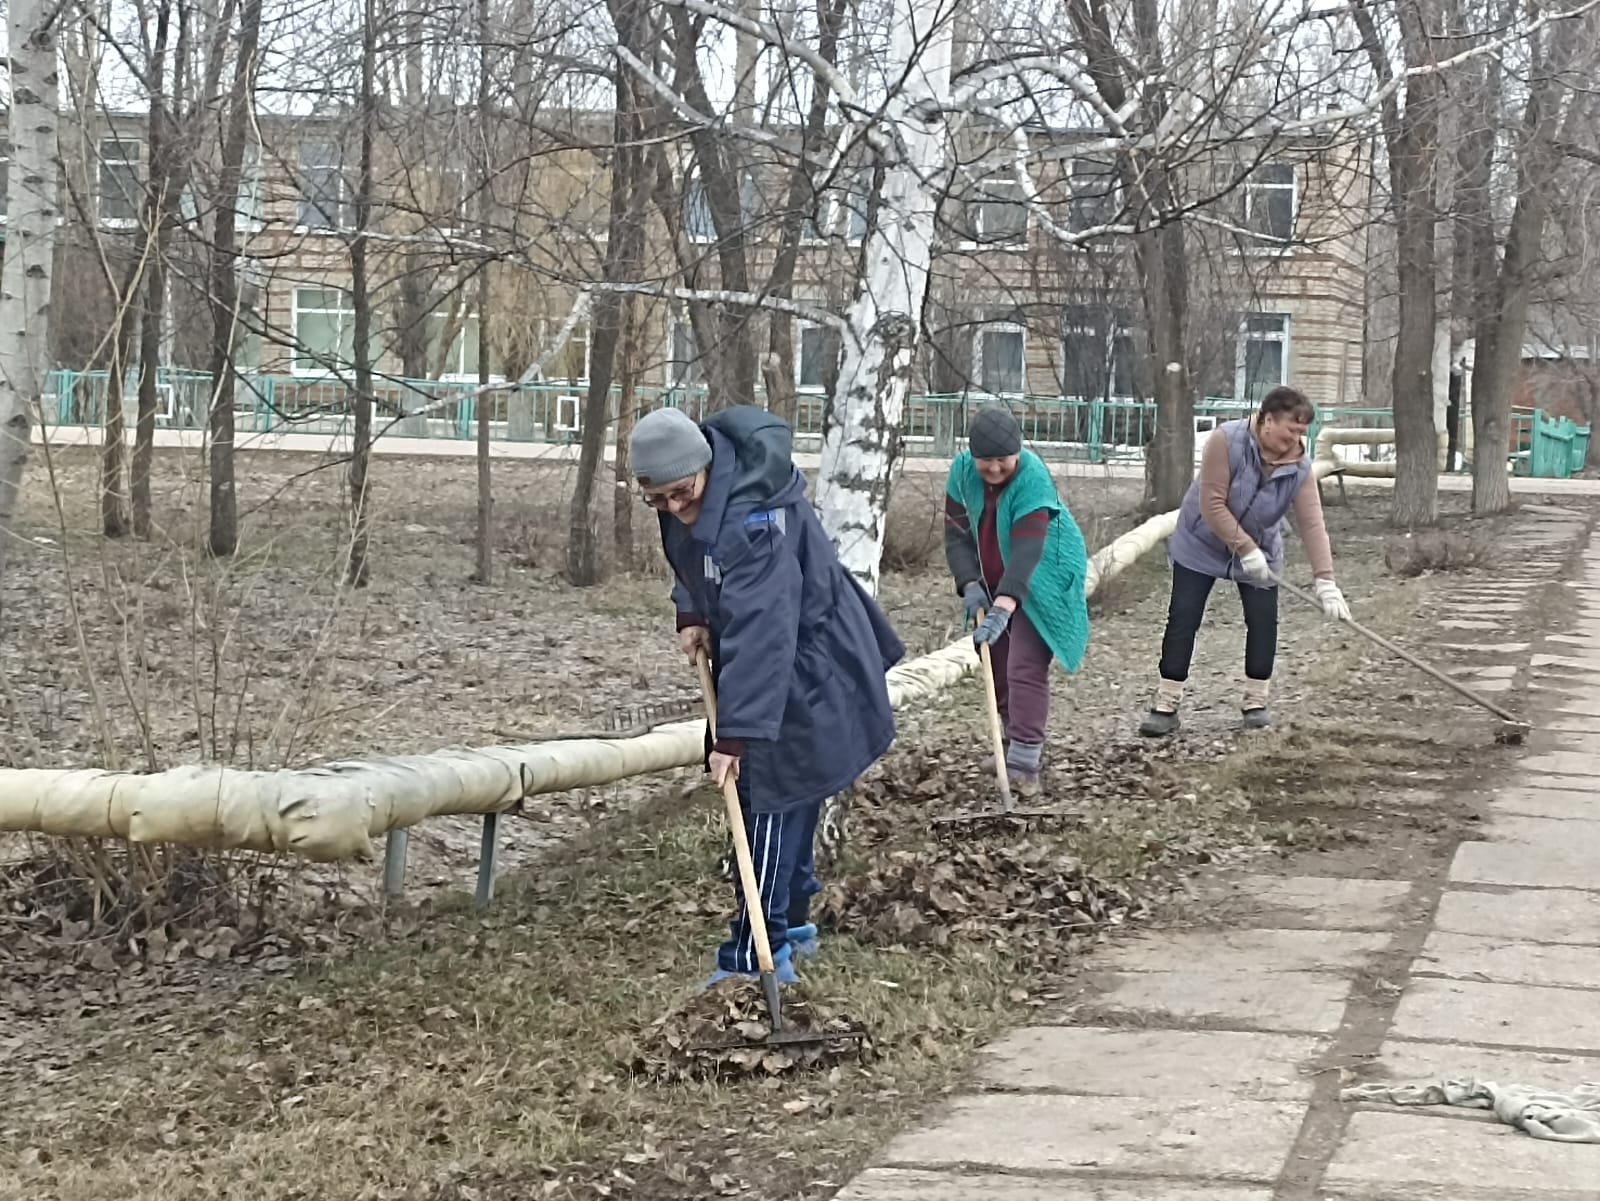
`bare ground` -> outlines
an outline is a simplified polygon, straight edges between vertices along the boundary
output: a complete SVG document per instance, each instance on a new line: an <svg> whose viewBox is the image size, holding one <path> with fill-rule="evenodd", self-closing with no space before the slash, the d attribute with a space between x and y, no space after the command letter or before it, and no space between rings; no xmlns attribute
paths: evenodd
<svg viewBox="0 0 1600 1201"><path fill-rule="evenodd" d="M0 949L0 1197L140 1197L825 1197L881 1138L956 1079L968 1050L999 1027L1056 999L1049 965L1169 893L1185 874L1273 846L1372 861L1436 851L1465 817L1390 804L1373 784L1399 774L1440 787L1494 759L1470 731L1418 722L1417 682L1312 614L1286 608L1274 734L1241 737L1234 708L1243 637L1234 601L1219 595L1197 659L1185 739L1154 749L1131 735L1147 697L1166 599L1160 562L1145 564L1098 597L1094 648L1082 674L1057 680L1051 795L1088 815L1063 827L995 830L954 845L923 832L930 812L982 803L980 702L972 685L905 721L898 751L859 790L850 857L832 872L834 931L806 986L870 1022L881 1058L818 1078L656 1085L639 1072L651 1025L703 973L724 905L715 805L661 777L540 803L509 826L511 862L527 864L486 916L461 905L477 835L467 823L435 822L420 831L414 904L382 911L369 901L372 878L238 865L261 895L224 921L209 913L135 937L93 928L20 874L37 868L36 845L13 838L10 884ZM546 735L596 724L611 712L693 694L673 647L663 577L648 569L585 592L561 582L564 470L497 463L500 577L490 588L470 584L473 488L470 464L383 461L371 587L354 593L337 585L344 524L337 469L263 453L242 480L246 553L224 567L191 552L204 501L178 458L164 461L158 540L112 546L95 537L92 461L58 456L59 512L30 487L32 538L5 587L6 755L11 763L164 765L209 756L265 765ZM915 654L954 637L953 599L937 565L937 480L909 479L899 492L886 607ZM1387 569L1380 497L1329 512L1343 583L1361 619L1390 634L1427 628L1437 577L1399 579ZM1106 900L1084 928L996 927L980 881L1019 853L1031 871ZM1125 483L1074 480L1070 498L1094 546L1131 520ZM857 900L888 888L904 910L863 911ZM1472 525L1471 541L1507 536L1510 518Z"/></svg>

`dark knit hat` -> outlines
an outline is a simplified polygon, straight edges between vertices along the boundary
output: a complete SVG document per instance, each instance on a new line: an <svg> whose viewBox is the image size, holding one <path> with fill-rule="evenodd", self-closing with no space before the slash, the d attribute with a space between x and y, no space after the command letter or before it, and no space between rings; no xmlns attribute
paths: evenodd
<svg viewBox="0 0 1600 1201"><path fill-rule="evenodd" d="M631 465L636 478L647 486L672 483L695 475L711 462L712 451L706 436L692 418L676 407L654 410L638 420L631 435L629 447Z"/></svg>
<svg viewBox="0 0 1600 1201"><path fill-rule="evenodd" d="M1014 417L1006 408L986 407L979 410L972 419L969 432L969 445L973 457L978 459L999 458L1019 454L1022 448L1022 430Z"/></svg>

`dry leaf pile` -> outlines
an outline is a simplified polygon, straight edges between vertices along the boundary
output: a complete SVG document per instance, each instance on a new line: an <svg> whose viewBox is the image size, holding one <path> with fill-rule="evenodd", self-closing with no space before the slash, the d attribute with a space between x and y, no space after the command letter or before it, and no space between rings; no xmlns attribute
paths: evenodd
<svg viewBox="0 0 1600 1201"><path fill-rule="evenodd" d="M827 1041L794 1045L760 1045L772 1028L759 981L747 979L728 979L692 996L651 1025L633 1070L655 1080L666 1081L750 1076L774 1078L793 1072L822 1070L844 1061L860 1061L872 1055L870 1038L846 1037L861 1024L791 985L783 990L783 1017L786 1030L838 1037Z"/></svg>

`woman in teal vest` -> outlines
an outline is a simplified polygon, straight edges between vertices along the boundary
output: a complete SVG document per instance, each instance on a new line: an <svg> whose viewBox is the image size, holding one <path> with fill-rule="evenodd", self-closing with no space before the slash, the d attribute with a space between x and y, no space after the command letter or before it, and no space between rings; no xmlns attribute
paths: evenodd
<svg viewBox="0 0 1600 1201"><path fill-rule="evenodd" d="M1082 533L1058 495L1048 467L1034 453L1023 449L1021 428L1007 409L984 407L974 416L969 432L969 449L956 458L948 473L945 504L945 545L947 561L970 620L988 610L973 634L975 645L988 644L1006 741L1006 766L1014 788L1023 797L1039 793L1041 755L1049 714L1049 665L1053 658L1071 673L1079 668L1087 645L1089 628L1085 591L1087 557Z"/></svg>

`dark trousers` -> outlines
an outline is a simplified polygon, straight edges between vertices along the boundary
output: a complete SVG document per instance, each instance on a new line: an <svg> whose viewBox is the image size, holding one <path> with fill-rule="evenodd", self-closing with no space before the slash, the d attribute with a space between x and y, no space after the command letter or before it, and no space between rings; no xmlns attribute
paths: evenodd
<svg viewBox="0 0 1600 1201"><path fill-rule="evenodd" d="M776 813L752 814L747 805L742 807L760 899L758 908L764 916L774 957L787 942L787 930L793 916L803 925L810 898L822 888L814 870L814 839L821 808L819 803ZM752 972L758 970L749 906L736 872L735 889L738 909L730 925L730 936L718 949L718 968L732 972Z"/></svg>
<svg viewBox="0 0 1600 1201"><path fill-rule="evenodd" d="M1173 564L1172 589L1159 669L1160 678L1181 683L1188 678L1197 634L1201 625L1209 595L1216 581L1214 577ZM1245 674L1248 679L1263 681L1270 679L1274 670L1278 619L1278 592L1276 588L1261 588L1240 581L1238 587L1246 624Z"/></svg>
<svg viewBox="0 0 1600 1201"><path fill-rule="evenodd" d="M1007 630L991 648L990 655L998 706L1006 741L1040 745L1045 738L1050 706L1049 670L1053 654L1024 612L1020 609L1014 613Z"/></svg>

